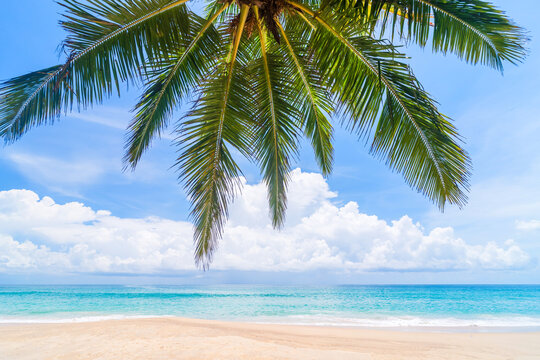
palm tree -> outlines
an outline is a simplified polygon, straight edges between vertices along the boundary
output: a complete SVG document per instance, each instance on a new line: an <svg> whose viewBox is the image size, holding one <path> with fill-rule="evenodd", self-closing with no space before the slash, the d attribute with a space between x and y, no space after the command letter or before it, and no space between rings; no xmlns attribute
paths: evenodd
<svg viewBox="0 0 540 360"><path fill-rule="evenodd" d="M266 185L272 222L277 229L283 225L286 207L288 175L302 135L311 143L323 175L331 174L333 158L332 134L334 117L350 131L371 143L370 152L385 161L390 168L401 173L409 185L422 193L443 209L446 203L465 205L470 163L455 128L414 76L404 54L393 42L431 46L435 52L452 53L472 64L484 64L502 71L504 62L518 63L525 55L523 31L492 5L482 0L228 0L210 1L202 15L187 7L188 0L59 0L65 11L60 24L68 32L62 47L67 55L64 63L5 81L0 88L0 136L8 143L15 141L32 127L52 122L74 106L84 109L120 91L125 83L143 84L143 91L128 129L125 164L134 168L155 137L165 130L174 112L182 101L195 98L191 110L177 122L179 155L176 165L192 205L191 215L195 226L195 260L205 268L210 264L228 214L228 207L239 189L241 172L234 158L242 155L259 165Z"/></svg>

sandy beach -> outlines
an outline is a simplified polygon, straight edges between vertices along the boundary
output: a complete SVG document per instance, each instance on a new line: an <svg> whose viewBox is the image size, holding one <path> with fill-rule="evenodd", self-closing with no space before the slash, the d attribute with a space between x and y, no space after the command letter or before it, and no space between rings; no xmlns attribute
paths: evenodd
<svg viewBox="0 0 540 360"><path fill-rule="evenodd" d="M540 358L540 333L442 333L412 332L284 325L268 325L173 318L117 320L85 323L5 325L0 326L0 359L11 360L56 359L60 360L95 359L107 360L118 359L338 359L399 359L474 359L481 360L512 359L535 360Z"/></svg>

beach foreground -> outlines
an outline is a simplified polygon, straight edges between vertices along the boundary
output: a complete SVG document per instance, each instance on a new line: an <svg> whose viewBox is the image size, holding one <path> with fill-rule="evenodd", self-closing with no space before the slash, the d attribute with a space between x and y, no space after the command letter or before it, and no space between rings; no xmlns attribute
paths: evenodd
<svg viewBox="0 0 540 360"><path fill-rule="evenodd" d="M429 333L283 325L268 325L171 318L115 320L85 323L5 325L0 326L0 358L13 360L48 359L102 359L259 359L487 359L538 359L540 355L540 333Z"/></svg>

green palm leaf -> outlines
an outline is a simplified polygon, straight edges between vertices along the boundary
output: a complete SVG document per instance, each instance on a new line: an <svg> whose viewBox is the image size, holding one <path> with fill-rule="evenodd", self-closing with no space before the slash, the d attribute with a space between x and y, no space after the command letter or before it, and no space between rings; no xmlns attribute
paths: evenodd
<svg viewBox="0 0 540 360"><path fill-rule="evenodd" d="M192 206L191 214L195 227L195 258L198 264L207 267L217 246L217 239L221 236L224 222L228 215L228 204L233 200L235 192L240 184L239 179L240 171L229 149L229 145L248 156L250 152L249 136L246 134L253 112L245 98L252 96L245 71L245 64L237 63L238 48L243 35L243 28L249 9L243 5L239 25L232 38L228 63L220 64L209 79L201 87L201 95L180 130L179 144L182 150L177 163L180 170L180 177L184 181ZM225 48L220 54L225 55Z"/></svg>
<svg viewBox="0 0 540 360"><path fill-rule="evenodd" d="M179 49L167 57L153 63L154 68L147 71L145 75L149 78L147 82L145 91L136 107L137 113L129 128L129 137L126 147L125 161L134 168L137 164L143 153L149 146L153 137L160 134L167 125L167 121L175 107L201 80L208 72L217 59L215 55L218 51L221 39L213 24L216 19L230 4L225 4L206 21L191 13L190 35L179 45Z"/></svg>
<svg viewBox="0 0 540 360"><path fill-rule="evenodd" d="M272 44L268 43L267 35L256 11L257 26L260 44L260 58L254 60L253 71L254 87L258 106L255 118L258 125L255 148L262 167L263 177L268 187L268 194L271 216L274 227L279 227L283 225L287 199L286 192L288 179L291 168L290 160L292 155L297 152L298 132L301 121L301 115L293 105L295 93L288 80L296 71L291 73L289 68L283 66L282 57L271 51Z"/></svg>
<svg viewBox="0 0 540 360"><path fill-rule="evenodd" d="M41 124L50 119L54 119L68 102L68 100L71 94L57 90L66 74L66 68L60 64L43 70L34 72L5 81L0 86L0 136L7 142L16 140L32 126Z"/></svg>
<svg viewBox="0 0 540 360"><path fill-rule="evenodd" d="M325 75L331 88L336 94L345 111L350 117L350 127L363 135L377 122L372 148L373 153L387 158L387 164L392 168L402 173L406 181L435 202L440 208L444 207L446 201L462 206L467 198L462 190L467 188L468 181L469 159L456 141L455 131L447 119L438 112L432 99L420 86L407 65L394 60L399 54L392 46L365 36L350 36L348 26L339 23L331 24L322 14L318 15L304 6L294 3L295 7L311 16L320 24L311 44L311 48L315 49L319 68L326 69Z"/></svg>
<svg viewBox="0 0 540 360"><path fill-rule="evenodd" d="M0 97L7 99L0 104L0 135L7 141L14 141L32 127L54 120L62 110L67 110L75 103L84 107L96 102L100 102L114 90L120 91L119 82L137 77L145 59L166 51L170 45L174 44L183 33L188 18L186 11L179 11L187 0L94 0L86 2L75 0L65 0L60 3L67 11L61 24L69 34L63 46L68 56L65 64L8 80L0 86Z"/></svg>
<svg viewBox="0 0 540 360"><path fill-rule="evenodd" d="M389 31L392 36L397 33L405 39L411 39L421 46L426 46L431 36L432 42L432 50L444 53L453 53L465 61L475 64L479 63L488 65L502 71L503 67L503 61L514 63L521 61L527 53L523 44L526 40L522 30L506 17L504 13L491 4L481 0L368 0L338 1L329 2L332 8L341 10L344 15L357 19L362 19L364 23L371 22L372 30L380 29L382 35Z"/></svg>
<svg viewBox="0 0 540 360"><path fill-rule="evenodd" d="M331 113L333 108L329 95L324 86L320 74L309 60L309 50L302 44L302 33L297 26L292 26L290 21L286 31L281 24L278 24L281 35L284 41L284 45L281 50L283 58L290 59L284 65L294 66L297 70L289 70L291 75L289 79L294 87L293 92L298 95L296 101L297 103L296 108L300 109L300 114L306 135L310 140L315 153L315 156L323 175L330 175L333 163L333 151L332 138L333 128L325 114Z"/></svg>

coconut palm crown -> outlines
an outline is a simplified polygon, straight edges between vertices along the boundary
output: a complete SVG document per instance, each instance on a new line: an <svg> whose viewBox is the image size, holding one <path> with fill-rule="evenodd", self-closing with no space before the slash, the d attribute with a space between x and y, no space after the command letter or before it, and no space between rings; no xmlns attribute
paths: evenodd
<svg viewBox="0 0 540 360"><path fill-rule="evenodd" d="M258 165L268 190L270 216L275 227L282 227L287 203L287 183L292 164L304 135L311 144L323 175L331 174L333 159L333 119L370 144L369 151L403 176L407 183L443 209L446 203L464 206L471 164L455 128L415 77L399 44L416 44L444 54L451 53L472 64L485 64L502 72L504 62L518 63L526 56L524 32L496 8L483 0L231 0L209 1L203 14L184 0L59 0L65 12L59 24L68 32L62 47L66 56L64 63L5 81L0 86L0 136L9 144L35 126L52 123L64 112L88 107L124 89L126 83L135 83L143 89L130 124L125 149L125 165L134 168L154 139L164 132L181 102L192 101L192 109L175 122L179 153L176 165L192 206L196 263L206 268L210 263L227 218L229 204L239 192L241 171L234 158L244 156Z"/></svg>

